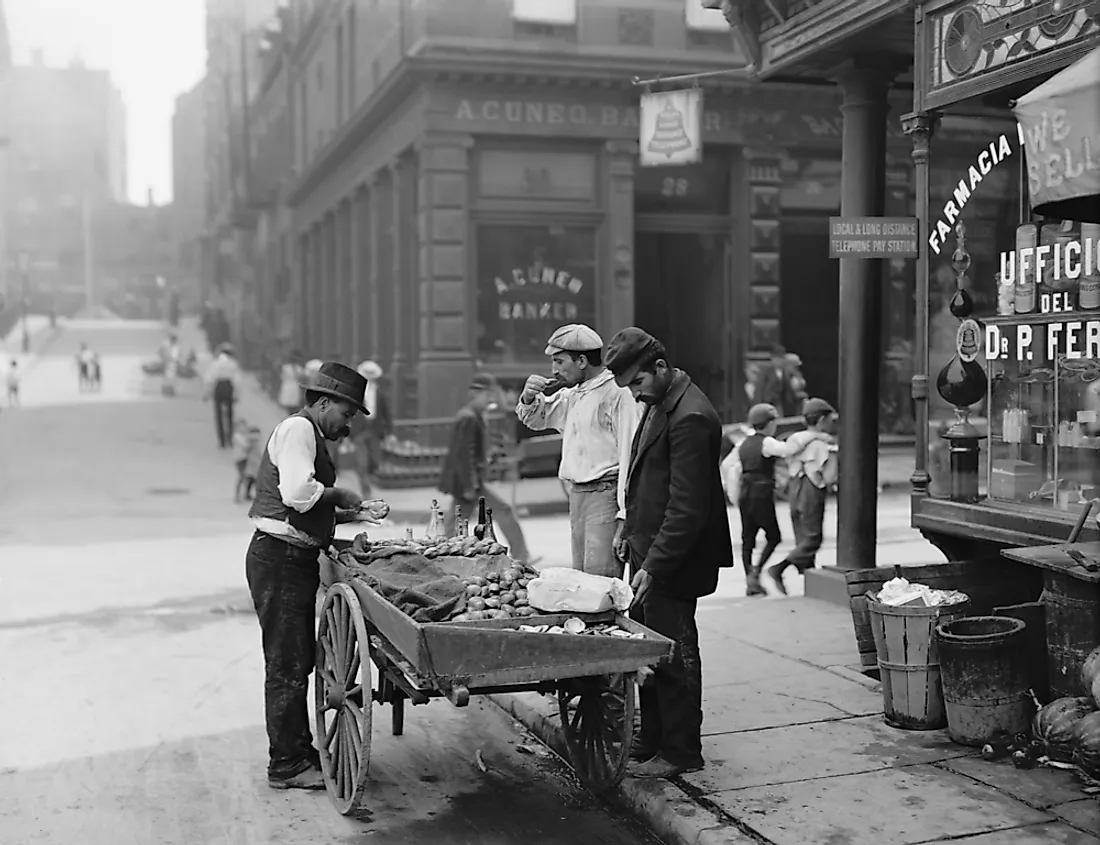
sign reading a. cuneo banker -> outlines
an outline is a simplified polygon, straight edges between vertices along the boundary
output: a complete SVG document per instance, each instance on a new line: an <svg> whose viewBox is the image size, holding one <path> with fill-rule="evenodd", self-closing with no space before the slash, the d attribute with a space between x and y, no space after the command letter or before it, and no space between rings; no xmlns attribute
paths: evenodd
<svg viewBox="0 0 1100 845"><path fill-rule="evenodd" d="M916 218L872 217L849 218L843 217L830 217L830 258L880 259L899 258L915 258L918 253L918 223Z"/></svg>

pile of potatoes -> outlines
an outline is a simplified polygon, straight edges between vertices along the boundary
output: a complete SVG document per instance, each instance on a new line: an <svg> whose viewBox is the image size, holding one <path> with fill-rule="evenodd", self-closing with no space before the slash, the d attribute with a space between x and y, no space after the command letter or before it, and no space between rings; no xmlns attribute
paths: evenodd
<svg viewBox="0 0 1100 845"><path fill-rule="evenodd" d="M471 576L465 579L466 587L466 605L447 621L472 621L534 616L539 612L528 604L526 586L538 576L538 571L515 562L508 570L501 572L489 572L484 576Z"/></svg>
<svg viewBox="0 0 1100 845"><path fill-rule="evenodd" d="M436 557L453 556L475 557L483 554L492 555L498 555L505 554L506 550L502 544L488 540L479 540L473 536L429 539L419 541L424 557L431 559Z"/></svg>

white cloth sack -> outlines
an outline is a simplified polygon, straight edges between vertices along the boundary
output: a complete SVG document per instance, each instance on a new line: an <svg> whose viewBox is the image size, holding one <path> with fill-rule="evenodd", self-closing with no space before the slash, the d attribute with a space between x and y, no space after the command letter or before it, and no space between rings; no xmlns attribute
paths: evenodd
<svg viewBox="0 0 1100 845"><path fill-rule="evenodd" d="M620 579L594 575L569 568L549 567L540 571L539 576L527 585L528 603L539 611L550 612L596 613L612 609L623 611L628 609L633 599L633 591L627 583Z"/></svg>

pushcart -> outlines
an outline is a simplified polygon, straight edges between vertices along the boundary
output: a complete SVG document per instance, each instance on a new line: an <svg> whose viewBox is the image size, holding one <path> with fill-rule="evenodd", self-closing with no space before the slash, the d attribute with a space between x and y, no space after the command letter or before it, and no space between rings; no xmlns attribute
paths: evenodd
<svg viewBox="0 0 1100 845"><path fill-rule="evenodd" d="M556 696L572 767L583 784L599 794L622 781L630 753L635 707L635 672L671 655L672 641L613 611L602 614L552 614L486 621L420 623L403 613L359 577L356 569L326 556L323 560L322 579L326 587L318 628L315 676L315 731L328 795L340 813L347 815L357 807L367 783L372 737L372 704L390 705L392 735L402 736L406 702L419 706L435 698L447 698L454 706L465 707L473 695L533 691ZM520 626L560 625L573 615L589 623L614 622L622 629L642 636L634 638L584 634L552 634L518 630ZM377 668L377 684L373 682L369 663Z"/></svg>

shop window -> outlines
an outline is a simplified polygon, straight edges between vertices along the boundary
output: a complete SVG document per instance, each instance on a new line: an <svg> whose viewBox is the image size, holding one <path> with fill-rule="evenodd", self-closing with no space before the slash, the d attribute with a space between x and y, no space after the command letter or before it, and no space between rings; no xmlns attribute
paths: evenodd
<svg viewBox="0 0 1100 845"><path fill-rule="evenodd" d="M720 215L724 216L730 214L730 164L728 156L715 156L700 163L673 167L639 168L635 174L635 213L688 213Z"/></svg>
<svg viewBox="0 0 1100 845"><path fill-rule="evenodd" d="M489 199L524 199L582 201L595 201L597 181L596 157L590 153L488 150L480 154L478 181L480 196ZM531 103L529 108L544 108L543 104Z"/></svg>
<svg viewBox="0 0 1100 845"><path fill-rule="evenodd" d="M544 350L547 338L562 324L579 322L593 325L595 321L596 232L595 228L552 225L486 225L479 226L477 234L477 266L478 356L484 363L545 362Z"/></svg>

